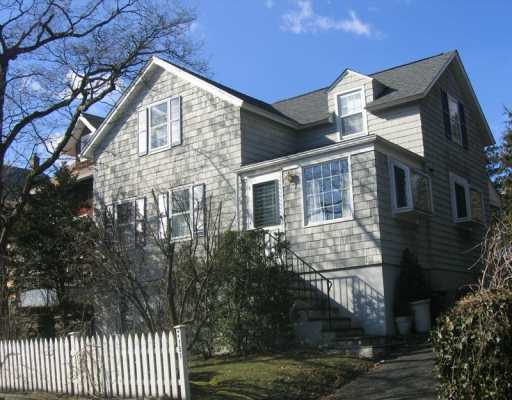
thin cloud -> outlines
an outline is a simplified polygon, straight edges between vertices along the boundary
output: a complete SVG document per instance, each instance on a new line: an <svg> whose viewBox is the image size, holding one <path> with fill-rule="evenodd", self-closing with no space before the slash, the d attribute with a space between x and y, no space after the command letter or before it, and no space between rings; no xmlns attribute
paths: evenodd
<svg viewBox="0 0 512 400"><path fill-rule="evenodd" d="M275 4L274 0L265 0L264 4L266 8L271 9L273 8Z"/></svg>
<svg viewBox="0 0 512 400"><path fill-rule="evenodd" d="M312 0L299 0L296 2L297 8L289 11L282 16L282 24L281 28L285 31L291 32L295 34L311 33L327 31L341 31L359 36L364 36L369 38L378 37L382 35L372 27L369 23L365 22L359 18L355 11L349 10L349 18L340 19L336 19L318 14L313 10Z"/></svg>

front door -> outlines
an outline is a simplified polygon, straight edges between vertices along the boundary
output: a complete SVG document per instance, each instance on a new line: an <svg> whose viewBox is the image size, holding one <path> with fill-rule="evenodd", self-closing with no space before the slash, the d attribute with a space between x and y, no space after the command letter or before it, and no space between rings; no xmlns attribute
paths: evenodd
<svg viewBox="0 0 512 400"><path fill-rule="evenodd" d="M284 232L284 219L282 189L282 177L281 172L273 172L275 173L264 174L245 178L245 195L246 202L245 213L245 223L246 229L261 229L269 232L269 251L272 247L273 237Z"/></svg>

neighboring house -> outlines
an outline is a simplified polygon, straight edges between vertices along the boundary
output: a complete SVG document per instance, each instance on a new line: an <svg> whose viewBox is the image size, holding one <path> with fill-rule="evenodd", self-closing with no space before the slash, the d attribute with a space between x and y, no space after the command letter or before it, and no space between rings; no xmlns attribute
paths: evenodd
<svg viewBox="0 0 512 400"><path fill-rule="evenodd" d="M62 152L66 156L72 157L73 161L68 167L76 174L77 180L77 185L76 190L80 197L81 203L79 210L77 212L79 216L92 216L93 208L93 181L92 162L87 160L81 160L80 155L82 151L86 146L93 136L97 128L101 125L103 118L89 113L82 113L79 118L72 131L72 135Z"/></svg>
<svg viewBox="0 0 512 400"><path fill-rule="evenodd" d="M479 241L490 214L489 188L485 165L484 147L495 142L457 51L452 51L367 75L346 68L329 86L270 105L158 58L150 61L107 116L82 154L95 163L94 178L95 201L114 205L125 219L137 208L145 220L154 221L159 214L152 201L152 190L158 191L161 204L169 204L172 232L176 239L186 238L185 224L206 194L216 204L223 202L223 227L243 230L257 228L283 232L292 250L312 267L320 271L334 283L330 294L340 312L351 318L351 327L362 327L366 334L385 335L394 333L392 302L394 287L402 251L408 247L416 253L434 289L452 298L457 290L472 279L476 271L469 269L477 259ZM168 198L185 199L186 207L179 207Z"/></svg>

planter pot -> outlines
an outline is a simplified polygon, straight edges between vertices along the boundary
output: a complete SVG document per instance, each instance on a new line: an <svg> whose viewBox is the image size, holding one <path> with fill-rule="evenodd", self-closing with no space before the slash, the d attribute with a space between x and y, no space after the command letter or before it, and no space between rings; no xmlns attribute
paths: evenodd
<svg viewBox="0 0 512 400"><path fill-rule="evenodd" d="M411 318L407 316L403 317L396 317L395 320L397 327L397 328L399 335L403 336L408 335L411 333L411 327L412 323L411 322Z"/></svg>
<svg viewBox="0 0 512 400"><path fill-rule="evenodd" d="M413 312L414 318L415 328L416 332L421 333L425 333L431 330L431 324L430 299L425 299L417 301L409 303Z"/></svg>

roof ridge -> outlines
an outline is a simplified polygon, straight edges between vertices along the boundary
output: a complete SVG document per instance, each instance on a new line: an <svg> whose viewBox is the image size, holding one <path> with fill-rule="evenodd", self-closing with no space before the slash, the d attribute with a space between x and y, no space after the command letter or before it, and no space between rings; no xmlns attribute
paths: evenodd
<svg viewBox="0 0 512 400"><path fill-rule="evenodd" d="M328 88L328 86L326 86L321 88L312 90L304 93L286 98L272 102L271 104L274 105L278 103L279 103L295 99L301 97L305 96L324 90Z"/></svg>
<svg viewBox="0 0 512 400"><path fill-rule="evenodd" d="M412 61L402 64L377 71L369 74L368 76L372 76L381 73L389 71L395 69L411 65L417 63L421 62L444 55L448 55L448 54L456 52L456 50L452 50L448 52L441 52L441 53L420 59Z"/></svg>

